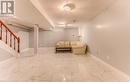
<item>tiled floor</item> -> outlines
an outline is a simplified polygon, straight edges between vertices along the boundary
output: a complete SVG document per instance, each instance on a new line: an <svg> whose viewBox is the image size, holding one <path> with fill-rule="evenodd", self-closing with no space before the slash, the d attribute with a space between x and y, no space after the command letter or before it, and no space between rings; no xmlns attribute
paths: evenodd
<svg viewBox="0 0 130 82"><path fill-rule="evenodd" d="M95 60L90 56L86 55L79 56L68 53L61 53L55 54L53 48L45 48L39 50L39 54L36 56L32 56L32 51L25 54L25 53L19 58L13 58L0 63L0 82L130 82L125 78L120 75L111 69L103 65L102 63Z"/></svg>

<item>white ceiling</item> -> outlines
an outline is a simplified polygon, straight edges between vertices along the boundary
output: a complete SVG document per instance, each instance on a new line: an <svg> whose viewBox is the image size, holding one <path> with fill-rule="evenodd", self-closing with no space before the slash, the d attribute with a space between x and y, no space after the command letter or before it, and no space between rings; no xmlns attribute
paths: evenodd
<svg viewBox="0 0 130 82"><path fill-rule="evenodd" d="M75 26L76 25L83 24L90 20L96 16L104 10L112 5L115 0L67 0L71 3L74 3L76 6L76 8L69 13L67 13L61 10L60 8L64 3L65 0L38 0L43 8L55 25L57 25L64 22L71 23L72 23L73 20L76 20L76 23L72 24Z"/></svg>

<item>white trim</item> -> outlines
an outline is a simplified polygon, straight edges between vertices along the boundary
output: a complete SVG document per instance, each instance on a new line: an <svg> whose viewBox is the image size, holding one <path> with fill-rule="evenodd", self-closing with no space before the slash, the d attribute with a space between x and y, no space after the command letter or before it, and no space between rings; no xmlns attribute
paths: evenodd
<svg viewBox="0 0 130 82"><path fill-rule="evenodd" d="M111 69L124 77L129 80L130 80L130 76L126 74L118 69L107 63L98 57L95 56L90 54L91 57L100 62Z"/></svg>
<svg viewBox="0 0 130 82"><path fill-rule="evenodd" d="M26 49L21 50L21 53L28 51L30 48L26 48Z"/></svg>

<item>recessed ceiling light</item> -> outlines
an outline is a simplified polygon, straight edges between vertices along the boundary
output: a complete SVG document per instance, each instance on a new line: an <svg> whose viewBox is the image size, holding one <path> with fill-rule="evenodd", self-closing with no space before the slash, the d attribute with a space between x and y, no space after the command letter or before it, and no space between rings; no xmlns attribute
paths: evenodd
<svg viewBox="0 0 130 82"><path fill-rule="evenodd" d="M96 28L101 29L103 27L101 25L97 25Z"/></svg>
<svg viewBox="0 0 130 82"><path fill-rule="evenodd" d="M66 22L59 22L58 24L62 25L66 24Z"/></svg>

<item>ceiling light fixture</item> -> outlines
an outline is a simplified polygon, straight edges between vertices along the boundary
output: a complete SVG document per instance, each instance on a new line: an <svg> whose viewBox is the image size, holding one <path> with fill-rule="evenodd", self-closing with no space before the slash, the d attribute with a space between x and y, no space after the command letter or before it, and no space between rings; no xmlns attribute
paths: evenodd
<svg viewBox="0 0 130 82"><path fill-rule="evenodd" d="M75 5L72 3L68 3L64 5L63 6L64 11L70 11L74 9L75 9Z"/></svg>
<svg viewBox="0 0 130 82"><path fill-rule="evenodd" d="M74 8L75 10L75 4L71 2L69 1L71 0L64 0L63 4L60 6L60 9L63 11L65 11L69 12L73 10Z"/></svg>

